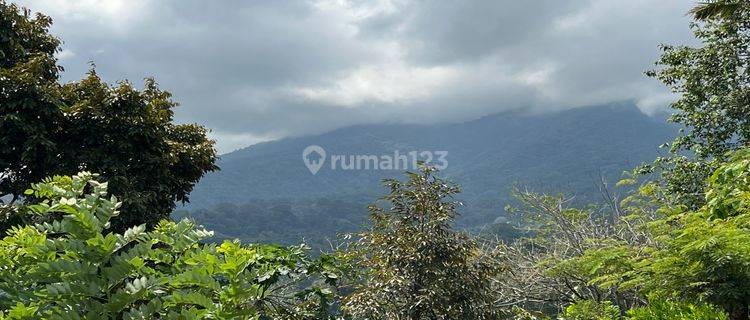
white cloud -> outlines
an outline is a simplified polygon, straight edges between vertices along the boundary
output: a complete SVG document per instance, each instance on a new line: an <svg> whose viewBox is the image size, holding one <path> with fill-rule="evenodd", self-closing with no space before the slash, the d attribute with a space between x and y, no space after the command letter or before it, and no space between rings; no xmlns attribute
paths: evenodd
<svg viewBox="0 0 750 320"><path fill-rule="evenodd" d="M72 58L75 57L75 53L71 50L67 49L63 49L55 54L56 58L60 60L67 60Z"/></svg>
<svg viewBox="0 0 750 320"><path fill-rule="evenodd" d="M636 105L645 113L651 115L658 113L660 111L664 111L664 107L668 105L677 100L677 95L673 93L669 92L662 92L658 93L655 93L651 95L644 96L640 98L636 101Z"/></svg>
<svg viewBox="0 0 750 320"><path fill-rule="evenodd" d="M459 72L455 68L442 66L432 67L414 67L402 64L397 66L365 66L352 71L328 86L314 87L305 87L293 88L292 93L315 102L348 107L356 107L364 103L375 102L404 105L413 102L426 100L434 96L437 90L443 89L450 82L457 77Z"/></svg>
<svg viewBox="0 0 750 320"><path fill-rule="evenodd" d="M280 138L279 136L268 135L262 136L245 133L237 133L227 132L213 131L209 133L209 138L216 141L216 148L224 152L228 152L246 147L250 145L262 142L274 140Z"/></svg>
<svg viewBox="0 0 750 320"><path fill-rule="evenodd" d="M115 31L120 32L126 32L138 22L148 18L154 11L155 7L154 3L146 0L32 0L17 1L22 5L27 6L51 16L55 19L56 24L70 25L78 23L94 24L99 28L110 28ZM79 30L82 31L97 31L95 30Z"/></svg>

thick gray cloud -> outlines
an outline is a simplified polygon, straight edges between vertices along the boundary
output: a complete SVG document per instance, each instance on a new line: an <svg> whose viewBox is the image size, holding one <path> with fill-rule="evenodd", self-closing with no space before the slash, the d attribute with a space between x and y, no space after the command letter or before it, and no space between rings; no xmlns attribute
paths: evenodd
<svg viewBox="0 0 750 320"><path fill-rule="evenodd" d="M512 108L530 108L542 111L632 99L647 113L664 106L671 98L667 89L642 74L658 56L659 42L690 44L692 39L685 14L692 4L688 1L620 0L459 1L383 0L258 1L134 0L25 0L18 3L54 17L53 32L65 41L59 58L66 71L63 78L69 82L81 78L92 60L106 81L129 79L134 82L153 75L163 88L172 91L182 106L177 112L178 122L198 122L211 128L222 152L260 141L287 136L320 132L351 124L385 122L440 122L465 120Z"/></svg>

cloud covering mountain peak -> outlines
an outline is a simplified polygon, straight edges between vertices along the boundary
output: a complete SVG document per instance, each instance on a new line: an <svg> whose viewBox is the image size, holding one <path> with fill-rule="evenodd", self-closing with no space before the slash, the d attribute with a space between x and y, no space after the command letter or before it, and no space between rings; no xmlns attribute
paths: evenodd
<svg viewBox="0 0 750 320"><path fill-rule="evenodd" d="M391 122L446 122L466 120L512 108L527 107L545 111L625 100L634 100L643 111L652 112L671 100L668 90L642 74L658 56L658 43L690 43L687 12L692 3L683 1L551 1L450 1L364 0L278 1L229 1L210 6L201 1L120 1L35 0L17 2L54 17L53 32L65 41L59 58L66 71L64 80L80 79L92 60L103 77L112 82L123 76L134 81L152 75L183 104L176 115L181 122L198 122L211 128L222 152L272 138L321 132L353 124Z"/></svg>

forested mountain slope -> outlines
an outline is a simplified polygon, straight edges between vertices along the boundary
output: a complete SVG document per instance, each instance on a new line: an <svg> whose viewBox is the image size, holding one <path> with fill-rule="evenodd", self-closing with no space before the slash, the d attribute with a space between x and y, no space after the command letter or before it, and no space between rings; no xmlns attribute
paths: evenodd
<svg viewBox="0 0 750 320"><path fill-rule="evenodd" d="M191 204L178 212L176 216L192 215L208 227L226 236L265 241L295 242L303 237L313 239L355 229L365 219L366 205L387 191L379 182L384 178L401 176L401 170L354 170L330 169L330 155L393 155L396 149L402 154L412 151L447 151L448 166L440 175L461 185L463 205L459 222L463 227L483 226L504 215L503 206L510 201L509 190L515 184L529 186L540 191L562 191L575 195L580 201L597 200L599 196L596 185L602 175L612 184L626 171L643 162L653 160L661 143L671 140L675 133L663 120L642 114L632 103L619 103L540 114L529 114L516 111L505 112L462 123L430 125L392 124L353 126L314 136L291 138L254 145L222 156L218 164L222 171L207 175L197 186L191 196ZM309 172L302 159L302 152L308 145L318 145L325 149L328 160L315 176Z"/></svg>

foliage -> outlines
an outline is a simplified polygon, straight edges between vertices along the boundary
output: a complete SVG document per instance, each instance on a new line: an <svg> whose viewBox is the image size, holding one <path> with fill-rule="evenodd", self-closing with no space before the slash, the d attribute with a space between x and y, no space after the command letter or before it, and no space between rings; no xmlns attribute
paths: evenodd
<svg viewBox="0 0 750 320"><path fill-rule="evenodd" d="M644 286L648 292L657 292L667 295L674 294L692 301L705 301L721 307L734 319L746 319L748 315L747 307L750 302L750 217L747 212L735 212L725 219L712 218L710 214L711 207L695 212L686 212L665 218L652 224L658 236L659 246L650 249L654 251L649 257L641 261L636 271L640 276Z"/></svg>
<svg viewBox="0 0 750 320"><path fill-rule="evenodd" d="M663 297L678 297L682 302L651 301L646 308L633 310L632 314L647 318L677 318L677 313L689 314L688 309L695 313L685 318L714 317L708 310L703 313L684 306L712 304L723 309L730 319L748 319L750 299L750 233L748 227L750 156L746 148L750 145L750 73L750 13L747 0L713 0L696 6L691 12L699 22L691 24L695 35L702 43L701 48L662 46L663 54L656 64L662 68L646 73L660 80L681 97L671 106L677 111L670 119L683 125L682 134L671 146L672 157L658 159L647 171L656 169L662 172L662 182L648 183L636 194L626 199L634 209L632 216L638 216L649 211L657 214L657 219L647 224L653 237L653 243L631 246L631 271L616 273L622 286L640 287L643 293Z"/></svg>
<svg viewBox="0 0 750 320"><path fill-rule="evenodd" d="M742 149L727 156L728 162L716 169L706 183L706 205L698 210L690 210L688 206L668 201L659 183L648 182L622 202L622 207L611 207L612 219L589 209L584 210L565 207L565 198L526 192L516 192L523 205L518 211L531 219L535 237L518 240L507 248L509 263L518 267L500 275L500 282L505 284L498 298L524 305L550 308L587 299L595 303L612 303L621 310L659 302L649 302L646 295L681 298L685 305L670 301L634 312L644 317L650 313L658 315L668 311L710 315L711 308L690 306L716 305L732 319L747 319L750 300L750 226L750 150Z"/></svg>
<svg viewBox="0 0 750 320"><path fill-rule="evenodd" d="M650 299L647 306L632 309L628 311L628 318L632 320L728 320L727 315L711 306L703 304L699 305L695 305L689 303L664 299Z"/></svg>
<svg viewBox="0 0 750 320"><path fill-rule="evenodd" d="M58 176L35 185L28 193L44 200L27 208L34 214L46 216L54 221L33 226L13 227L0 243L0 318L15 319L55 318L60 319L148 319L152 318L185 319L209 318L292 319L323 318L327 312L329 292L324 286L315 285L303 290L297 290L301 280L309 283L314 276L330 284L337 278L332 258L326 255L315 261L308 258L303 247L284 247L258 244L243 245L237 241L226 241L220 244L202 244L198 242L212 234L188 220L178 222L162 221L151 231L146 231L144 225L132 227L123 233L106 232L111 218L116 216L121 203L113 196L107 198L107 183L96 182L91 174L81 173L72 177Z"/></svg>
<svg viewBox="0 0 750 320"><path fill-rule="evenodd" d="M710 185L706 194L708 215L714 218L726 218L736 215L750 213L750 149L745 149L733 153L730 157L729 163L724 165L714 172L708 181Z"/></svg>
<svg viewBox="0 0 750 320"><path fill-rule="evenodd" d="M750 9L750 1L746 0L711 0L701 3L689 11L696 20L708 20L720 18L726 20L735 19L740 17L740 11Z"/></svg>
<svg viewBox="0 0 750 320"><path fill-rule="evenodd" d="M697 7L693 11L697 17L706 21L693 23L692 27L696 38L702 42L702 46L696 47L663 45L661 58L656 63L659 69L648 71L647 75L657 78L681 97L670 106L677 112L670 119L684 126L682 135L675 139L670 149L674 156L658 159L652 169L665 170L664 178L667 190L691 208L696 209L703 204L703 181L724 160L727 152L750 146L750 91L750 24L750 9L746 0L722 0L712 1ZM732 15L729 19L721 18L726 14ZM686 156L696 157L691 159Z"/></svg>
<svg viewBox="0 0 750 320"><path fill-rule="evenodd" d="M49 34L51 19L40 14L32 17L30 11L20 9L15 5L0 1L0 146L0 196L11 193L16 197L26 189L31 182L39 181L45 176L40 173L51 169L55 165L57 148L54 139L59 130L59 122L63 116L62 111L57 107L60 97L57 80L61 68L57 66L54 55L61 41Z"/></svg>
<svg viewBox="0 0 750 320"><path fill-rule="evenodd" d="M648 229L651 240L643 243L629 243L623 248L611 247L607 250L619 252L622 259L615 260L615 264L608 263L600 270L606 270L606 275L595 279L595 284L604 286L612 285L639 290L644 296L674 297L695 305L710 304L719 307L732 319L747 319L750 300L750 200L747 181L750 174L750 153L746 150L740 150L729 156L729 162L722 165L712 174L705 193L707 197L706 205L697 210L690 210L686 205L665 203L653 212L654 218L641 224ZM649 208L659 203L659 184L648 183L636 194L627 199L629 209L639 206ZM593 251L585 254L597 257L607 257L599 252ZM634 211L624 219L641 216L642 212ZM657 199L648 200L649 196Z"/></svg>
<svg viewBox="0 0 750 320"><path fill-rule="evenodd" d="M174 210L176 201L186 201L195 183L207 172L218 169L214 164L216 156L212 141L206 137L206 129L196 124L173 124L173 108L177 106L168 92L160 90L153 79L147 79L143 91L138 91L125 81L113 88L102 82L93 70L82 81L61 85L57 82L59 68L53 55L58 49L59 41L47 33L52 20L40 14L31 19L28 11L21 11L17 6L0 2L0 23L3 27L0 36L0 68L0 145L4 146L0 151L0 196L8 194L14 202L30 184L55 174L70 175L82 170L100 172L110 185L110 191L120 196L124 203L122 215L112 221L113 230L122 232L129 226L145 223L151 227ZM14 225L19 221L4 221L3 226Z"/></svg>
<svg viewBox="0 0 750 320"><path fill-rule="evenodd" d="M391 179L384 181L392 192L383 198L392 204L388 210L375 205L370 206L370 217L372 224L369 229L357 235L358 239L344 256L351 257L356 269L362 272L354 287L354 292L344 300L345 312L356 319L496 319L499 315L491 294L491 277L500 271L492 251L483 250L466 235L452 230L452 224L456 214L456 203L448 199L460 189L434 176L434 168L422 165L420 173L407 173L409 180L404 182Z"/></svg>
<svg viewBox="0 0 750 320"><path fill-rule="evenodd" d="M170 99L171 94L159 89L153 79L147 79L144 90L139 92L126 82L121 83L116 87L110 87L102 82L92 70L86 79L63 86L67 126L60 142L67 147L62 151L64 162L58 164L58 169L64 173L76 172L81 167L94 172L102 172L109 183L111 192L123 197L123 216L113 222L113 230L122 230L129 226L144 223L151 225L166 217L175 208L175 201L186 201L193 186L206 172L217 168L214 164L216 157L212 142L206 138L206 128L192 124L172 124L173 109L177 104Z"/></svg>
<svg viewBox="0 0 750 320"><path fill-rule="evenodd" d="M747 117L750 77L747 68L750 63L750 18L750 12L743 12L739 20L709 20L702 24L693 23L692 27L696 38L702 42L703 46L693 47L662 45L663 54L657 62L661 69L649 71L648 75L655 77L680 95L680 99L670 106L678 112L670 119L687 127L682 136L677 138L672 146L672 151L685 150L693 151L698 159L713 157L723 158L724 153L746 146L750 140L750 121Z"/></svg>
<svg viewBox="0 0 750 320"><path fill-rule="evenodd" d="M619 207L593 206L583 209L570 207L571 200L561 195L546 195L516 188L514 193L521 206L509 208L510 212L525 218L532 235L520 239L506 246L505 262L509 270L499 275L497 281L502 284L496 294L496 299L510 305L521 305L528 309L553 313L560 307L582 300L589 300L599 303L611 302L624 310L642 302L642 298L631 288L621 288L619 272L632 270L630 244L649 242L649 234L638 226L644 219L626 220L618 218Z"/></svg>
<svg viewBox="0 0 750 320"><path fill-rule="evenodd" d="M589 300L581 300L569 305L563 314L558 315L558 319L565 320L618 320L625 319L621 316L620 309L616 306L612 305L610 301L600 302Z"/></svg>
<svg viewBox="0 0 750 320"><path fill-rule="evenodd" d="M225 203L209 208L201 208L189 210L177 210L172 215L173 219L189 218L199 222L206 227L216 232L216 239L226 239L237 238L244 242L278 243L288 245L299 243L304 237L304 242L314 249L330 249L329 239L335 239L338 233L355 232L366 221L367 209L361 203L366 201L364 197L334 195L311 199L299 199L289 198L269 200L265 199L254 199L245 204Z"/></svg>

